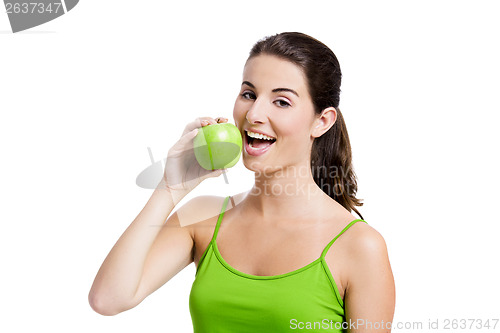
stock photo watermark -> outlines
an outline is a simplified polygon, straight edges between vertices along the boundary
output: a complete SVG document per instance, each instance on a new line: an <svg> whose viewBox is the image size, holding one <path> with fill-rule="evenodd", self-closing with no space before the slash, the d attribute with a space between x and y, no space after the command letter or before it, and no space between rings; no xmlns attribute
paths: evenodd
<svg viewBox="0 0 500 333"><path fill-rule="evenodd" d="M437 318L421 321L402 321L398 322L382 321L373 321L362 319L352 320L341 322L335 322L328 319L324 319L320 321L300 321L292 318L289 322L289 328L293 330L307 330L305 331L322 330L364 330L383 329L397 331L415 331L452 330L454 332L462 330L481 330L493 332L499 328L499 318L468 318L456 319L446 318L442 319Z"/></svg>
<svg viewBox="0 0 500 333"><path fill-rule="evenodd" d="M274 167L266 165L262 169L255 165L250 167L256 170L254 171L256 186L253 195L284 195L291 196L300 195L309 196L318 187L330 195L341 196L345 194L349 195L354 192L356 184L350 181L350 175L351 169L337 166L314 166L308 167L300 166ZM163 178L164 174L164 167L167 159L155 160L150 147L147 147L151 165L142 170L136 178L136 185L142 188L149 189L155 189ZM318 179L317 184L306 184L299 180L312 176ZM225 184L229 184L229 180L224 170L223 175ZM283 179L294 179L296 182L289 182L279 183ZM184 182L196 182L197 179L183 179ZM180 185L175 183L169 184L173 186Z"/></svg>
<svg viewBox="0 0 500 333"><path fill-rule="evenodd" d="M305 195L309 196L318 187L330 195L342 196L344 194L348 195L355 192L355 183L350 182L350 167L346 168L339 166L287 166L286 168L280 167L276 168L265 165L262 169L256 169L255 174L256 184L262 186L258 186L256 193L258 195L262 194L267 195L286 195L290 196L297 195ZM298 180L312 176L317 180L317 184L308 184L307 186ZM279 183L279 179L295 179L296 183ZM269 183L268 180L274 180Z"/></svg>
<svg viewBox="0 0 500 333"><path fill-rule="evenodd" d="M62 0L58 1L50 0L38 0L34 1L24 0L19 1L13 0L4 0L5 12L8 16L11 28L13 33L23 31L43 24L53 20L65 14L74 8L78 4L79 0Z"/></svg>
<svg viewBox="0 0 500 333"><path fill-rule="evenodd" d="M250 169L254 171L255 185L247 195L284 196L306 196L311 199L318 191L318 187L329 195L334 194L338 196L355 192L356 184L350 182L351 172L350 168L345 168L334 166L328 168L324 166L301 166L273 167L266 165L261 168L260 165L251 165ZM136 185L142 188L151 189L166 188L166 182L169 188L186 188L189 183L200 184L200 179L196 177L196 173L186 173L185 177L173 180L171 179L165 180L165 170L167 158L156 160L150 147L147 147L150 164L140 172L136 178ZM181 226L186 226L192 219L190 213L180 209L177 214ZM218 207L215 211L210 207L197 207L201 210L210 212L215 216L219 214ZM172 191L171 195L174 202L178 203L184 196ZM226 174L227 170L223 169L222 173L225 184L231 184ZM319 179L313 183L303 181L312 176ZM180 153L193 156L193 149ZM231 195L231 202L232 208L236 205Z"/></svg>

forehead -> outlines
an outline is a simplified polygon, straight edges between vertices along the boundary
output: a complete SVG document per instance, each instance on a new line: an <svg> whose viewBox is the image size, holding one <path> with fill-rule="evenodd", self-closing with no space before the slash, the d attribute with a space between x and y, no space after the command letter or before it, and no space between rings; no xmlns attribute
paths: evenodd
<svg viewBox="0 0 500 333"><path fill-rule="evenodd" d="M249 81L257 87L255 88L270 89L281 87L290 88L296 90L299 94L306 91L306 82L304 73L300 67L289 61L270 55L259 55L248 60L244 68L243 75L243 81Z"/></svg>

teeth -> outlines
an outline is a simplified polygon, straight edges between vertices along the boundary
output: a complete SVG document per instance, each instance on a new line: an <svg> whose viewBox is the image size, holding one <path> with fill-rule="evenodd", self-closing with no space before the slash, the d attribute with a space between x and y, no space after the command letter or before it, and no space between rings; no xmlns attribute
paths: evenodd
<svg viewBox="0 0 500 333"><path fill-rule="evenodd" d="M247 132L248 136L253 138L260 139L269 140L273 140L275 139L266 135L261 134L248 131Z"/></svg>

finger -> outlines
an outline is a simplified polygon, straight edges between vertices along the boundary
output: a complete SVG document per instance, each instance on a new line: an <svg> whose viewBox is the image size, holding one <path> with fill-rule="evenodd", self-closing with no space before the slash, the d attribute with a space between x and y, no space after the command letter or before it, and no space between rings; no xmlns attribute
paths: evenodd
<svg viewBox="0 0 500 333"><path fill-rule="evenodd" d="M192 141L196 136L198 133L199 129L195 127L195 129L184 134L181 137L173 147L173 151L177 153L180 152L185 151L183 150L188 149L192 148Z"/></svg>
<svg viewBox="0 0 500 333"><path fill-rule="evenodd" d="M202 122L202 126L205 126L220 123L227 122L227 118L223 117L218 117L214 119L215 118L206 117Z"/></svg>
<svg viewBox="0 0 500 333"><path fill-rule="evenodd" d="M187 124L183 133L184 134L188 133L196 128L200 128L206 126L217 123L215 119L210 117L199 117L194 120L194 121Z"/></svg>
<svg viewBox="0 0 500 333"><path fill-rule="evenodd" d="M228 119L223 117L218 117L214 120L218 123L224 123L228 121Z"/></svg>
<svg viewBox="0 0 500 333"><path fill-rule="evenodd" d="M181 156L187 152L191 150L193 150L193 140L196 136L198 134L198 130L196 127L195 129L181 136L181 138L169 149L168 153L168 157L177 157Z"/></svg>

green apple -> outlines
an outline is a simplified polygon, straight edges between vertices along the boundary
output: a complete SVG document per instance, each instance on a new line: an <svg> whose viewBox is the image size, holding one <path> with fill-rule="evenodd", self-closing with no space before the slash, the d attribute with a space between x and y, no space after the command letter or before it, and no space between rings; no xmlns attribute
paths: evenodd
<svg viewBox="0 0 500 333"><path fill-rule="evenodd" d="M242 137L237 127L230 123L218 123L199 128L198 135L193 139L193 144L195 156L200 166L207 170L212 170L229 168L235 165L238 161L241 155L242 149Z"/></svg>

